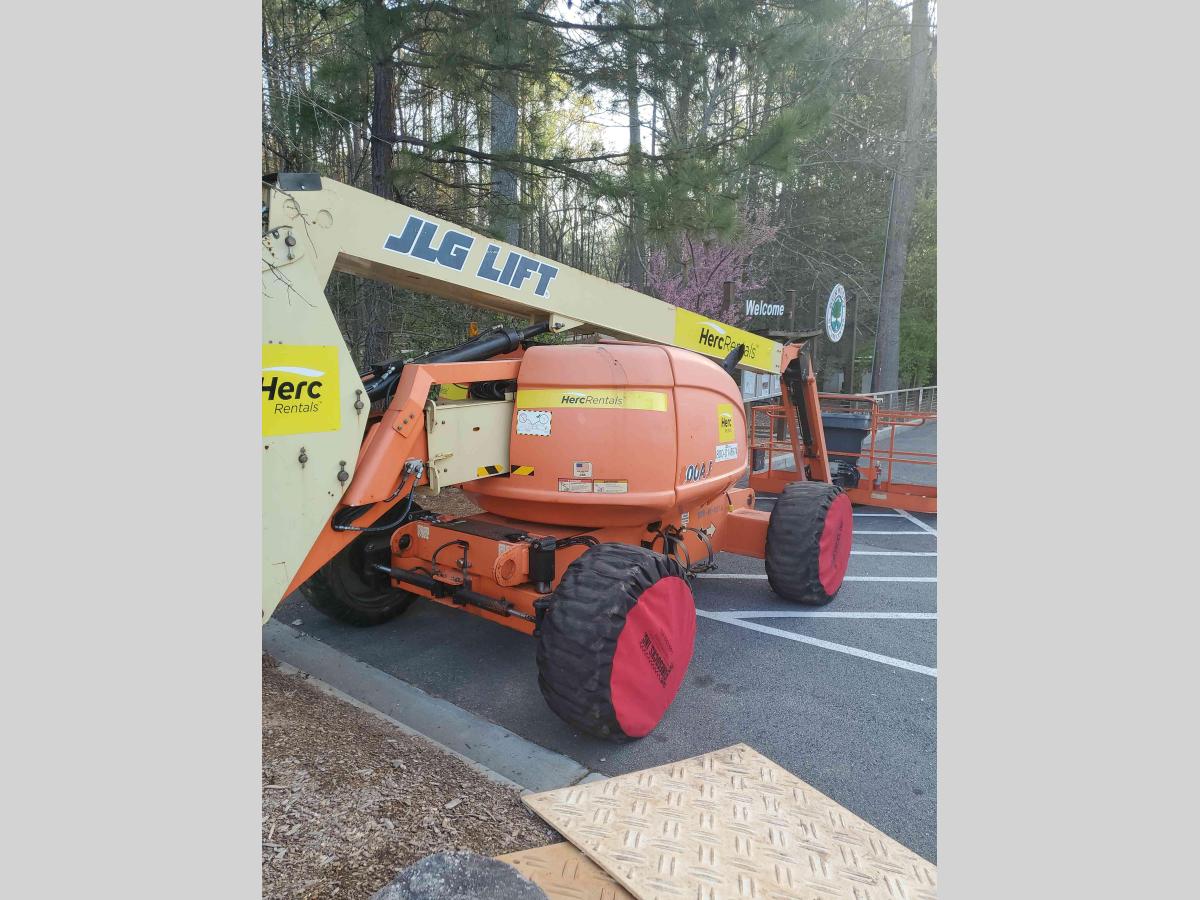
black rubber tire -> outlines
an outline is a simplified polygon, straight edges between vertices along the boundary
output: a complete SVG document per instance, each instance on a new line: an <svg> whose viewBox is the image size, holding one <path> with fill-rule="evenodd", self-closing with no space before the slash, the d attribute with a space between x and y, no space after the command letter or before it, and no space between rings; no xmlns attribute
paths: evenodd
<svg viewBox="0 0 1200 900"><path fill-rule="evenodd" d="M628 616L646 590L664 578L673 576L686 581L686 572L676 560L639 546L608 543L591 547L568 567L553 595L538 633L537 659L539 687L548 706L569 725L595 737L621 742L637 739L623 730L617 718L610 687L614 655Z"/></svg>
<svg viewBox="0 0 1200 900"><path fill-rule="evenodd" d="M392 587L389 577L382 573L368 575L366 571L367 558L387 565L390 556L389 545L391 533L362 534L300 586L300 591L314 608L337 621L360 627L379 625L396 617L408 608L416 598L414 594Z"/></svg>
<svg viewBox="0 0 1200 900"><path fill-rule="evenodd" d="M776 594L791 602L811 606L827 605L838 592L827 593L820 579L820 543L830 508L838 496L844 494L842 488L822 482L805 481L789 484L778 497L770 515L767 532L765 552L765 568L769 585ZM852 528L848 537L852 540Z"/></svg>

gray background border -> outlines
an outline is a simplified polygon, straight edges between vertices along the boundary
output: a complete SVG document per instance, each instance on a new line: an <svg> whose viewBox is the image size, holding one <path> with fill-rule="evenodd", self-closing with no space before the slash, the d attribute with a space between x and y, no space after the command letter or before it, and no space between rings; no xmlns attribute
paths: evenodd
<svg viewBox="0 0 1200 900"><path fill-rule="evenodd" d="M941 389L939 861L943 897L1153 897L1190 882L1194 701L1191 510L1195 508L1191 455L1170 451L1192 422L1195 282L1195 6L949 2L939 9ZM22 5L4 11L5 165L6 217L4 496L9 539L3 672L8 683L6 808L13 828L8 879L23 897L61 895L67 883L133 896L254 897L259 891L259 695L257 403L239 386L258 363L256 176L259 170L259 7L251 2Z"/></svg>

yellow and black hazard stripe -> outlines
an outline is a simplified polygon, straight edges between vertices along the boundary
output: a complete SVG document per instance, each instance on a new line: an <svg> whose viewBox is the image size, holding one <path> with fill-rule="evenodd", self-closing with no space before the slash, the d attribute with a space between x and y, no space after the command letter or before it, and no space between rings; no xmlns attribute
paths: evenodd
<svg viewBox="0 0 1200 900"><path fill-rule="evenodd" d="M510 474L516 476L532 476L535 472L535 467L531 466L526 466L512 465Z"/></svg>
<svg viewBox="0 0 1200 900"><path fill-rule="evenodd" d="M498 465L493 465L489 466L477 467L477 477L481 478L501 474L503 471L503 467Z"/></svg>

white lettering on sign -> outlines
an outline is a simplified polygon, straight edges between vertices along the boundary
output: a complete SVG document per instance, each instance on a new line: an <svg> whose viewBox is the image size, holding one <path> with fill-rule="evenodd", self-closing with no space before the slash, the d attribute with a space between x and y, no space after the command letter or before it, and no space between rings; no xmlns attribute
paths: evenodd
<svg viewBox="0 0 1200 900"><path fill-rule="evenodd" d="M746 299L746 316L781 316L784 312L784 308L783 304L769 304L760 300Z"/></svg>

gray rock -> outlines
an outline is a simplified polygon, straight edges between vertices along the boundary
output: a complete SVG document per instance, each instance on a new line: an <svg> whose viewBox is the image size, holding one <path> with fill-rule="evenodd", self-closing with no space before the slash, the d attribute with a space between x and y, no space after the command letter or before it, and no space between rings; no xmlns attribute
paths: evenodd
<svg viewBox="0 0 1200 900"><path fill-rule="evenodd" d="M387 885L373 896L370 900L548 900L547 895L532 882L523 877L515 868L503 862L468 851L450 851L433 854L404 869Z"/></svg>

